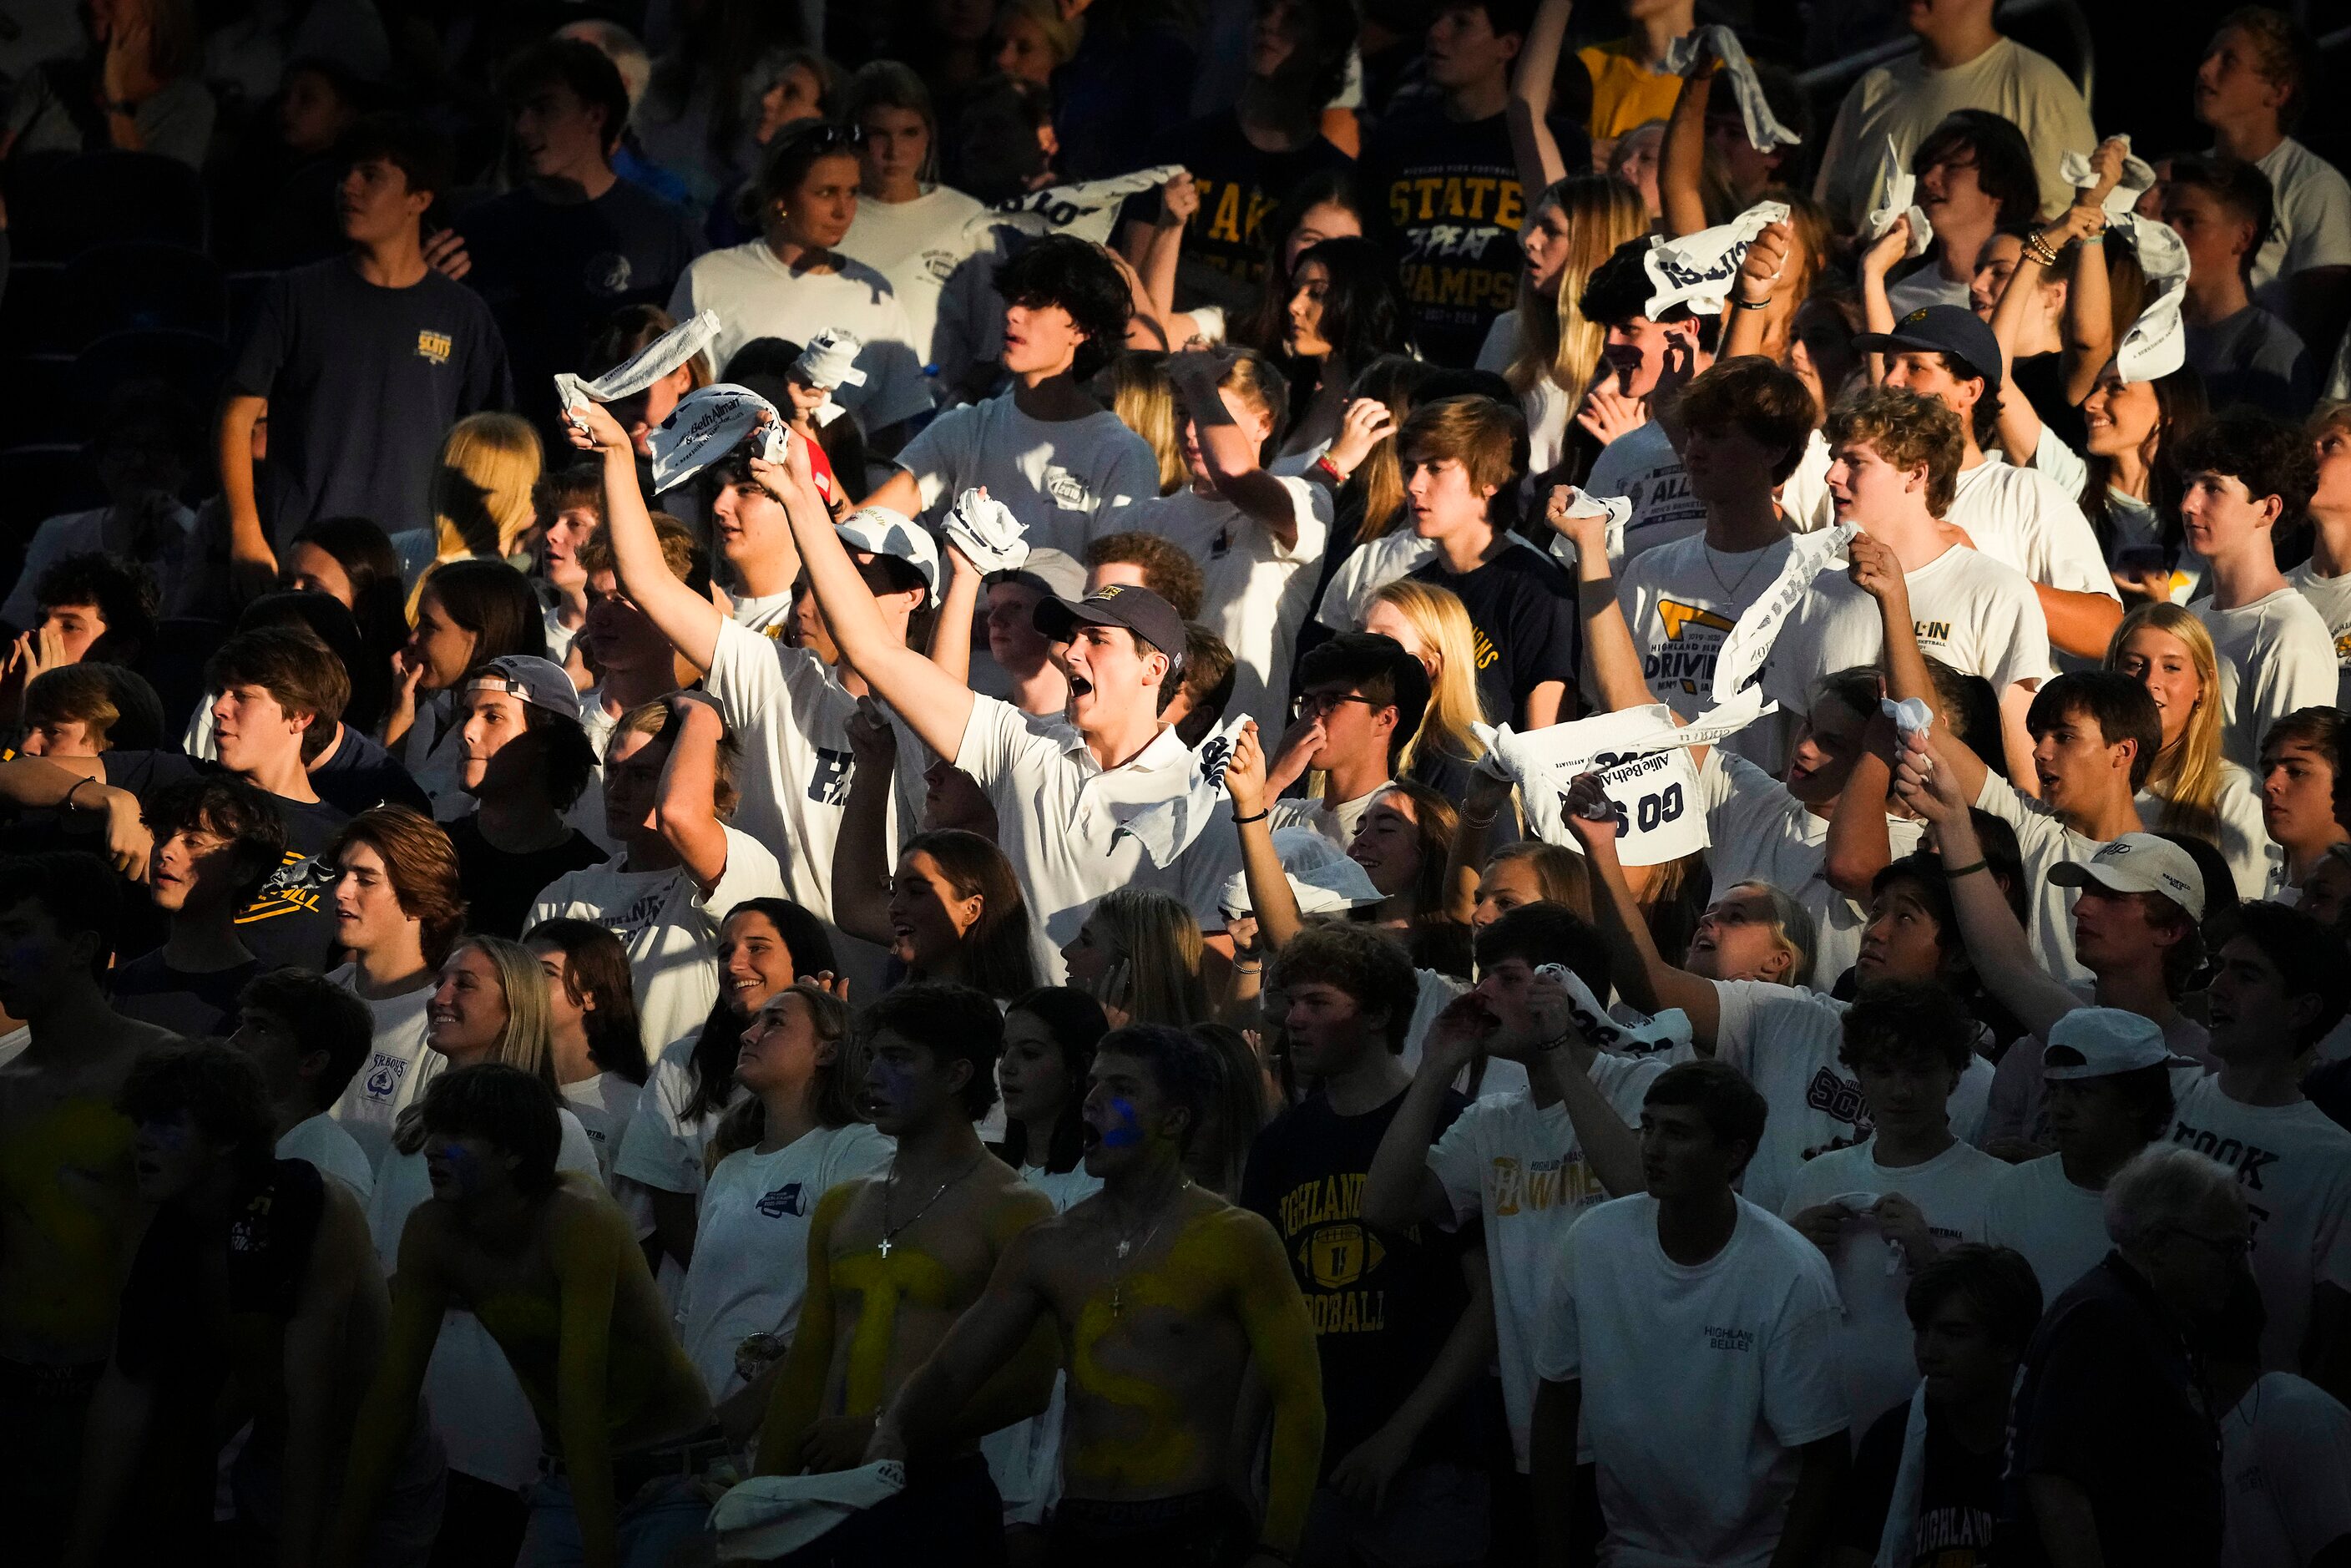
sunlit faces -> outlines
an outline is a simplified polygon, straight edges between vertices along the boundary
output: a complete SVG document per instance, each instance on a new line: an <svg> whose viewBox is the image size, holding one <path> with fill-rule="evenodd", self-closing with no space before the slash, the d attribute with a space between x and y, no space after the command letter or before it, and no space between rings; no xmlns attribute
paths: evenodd
<svg viewBox="0 0 2351 1568"><path fill-rule="evenodd" d="M1906 350L1886 355L1885 383L1938 400L1965 420L1980 398L1986 386L1981 379L1956 377L1941 352Z"/></svg>
<svg viewBox="0 0 2351 1568"><path fill-rule="evenodd" d="M1989 1396L2005 1396L2012 1380L2021 1347L1998 1343L1965 1291L1949 1293L1923 1324L1914 1326L1914 1354L1929 1403L1946 1406L1970 1404Z"/></svg>
<svg viewBox="0 0 2351 1568"><path fill-rule="evenodd" d="M657 627L620 589L614 572L606 570L588 577L586 587L586 613L579 638L585 644L584 654L606 675L666 670L673 661L672 646Z"/></svg>
<svg viewBox="0 0 2351 1568"><path fill-rule="evenodd" d="M2241 477L2201 470L2189 476L2180 507L2184 537L2189 547L2210 560L2231 557L2257 544L2265 552L2271 548L2260 538L2277 522L2283 505L2281 497L2252 497Z"/></svg>
<svg viewBox="0 0 2351 1568"><path fill-rule="evenodd" d="M1873 1051L1856 1059L1851 1066L1878 1132L1902 1137L1925 1135L1948 1125L1947 1102L1959 1082L1959 1072L1929 1051L1896 1049Z"/></svg>
<svg viewBox="0 0 2351 1568"><path fill-rule="evenodd" d="M839 1042L820 1040L810 1004L805 996L787 989L774 996L754 1013L741 1036L737 1063L737 1082L755 1094L808 1085L820 1067L831 1064L838 1056Z"/></svg>
<svg viewBox="0 0 2351 1568"><path fill-rule="evenodd" d="M2273 739L2262 748L2260 788L2263 824L2271 838L2290 850L2306 852L2340 836L2332 808L2335 767L2325 750L2305 739Z"/></svg>
<svg viewBox="0 0 2351 1568"><path fill-rule="evenodd" d="M2260 240L2254 223L2228 205L2212 192L2199 187L2168 183L2162 187L2162 219L2179 237L2189 259L2190 276L2226 276L2238 272L2241 258L2259 248Z"/></svg>
<svg viewBox="0 0 2351 1568"><path fill-rule="evenodd" d="M1658 174L1665 131L1661 122L1650 121L1634 128L1619 137L1610 155L1609 172L1613 178L1639 195L1646 210L1654 219L1661 211Z"/></svg>
<svg viewBox="0 0 2351 1568"><path fill-rule="evenodd" d="M1007 304L1004 319L1003 362L1008 374L1042 377L1069 372L1086 337L1066 308L1055 303L1018 301Z"/></svg>
<svg viewBox="0 0 2351 1568"><path fill-rule="evenodd" d="M1689 425L1685 433L1680 454L1692 497L1702 503L1716 504L1770 493L1774 486L1773 466L1788 455L1785 448L1764 444L1733 420L1716 425Z"/></svg>
<svg viewBox="0 0 2351 1568"><path fill-rule="evenodd" d="M19 755L30 757L93 757L100 754L103 748L92 737L87 720L49 716L29 722L18 748Z"/></svg>
<svg viewBox="0 0 2351 1568"><path fill-rule="evenodd" d="M559 1037L581 1024L588 1014L594 1010L594 994L575 987L570 971L569 956L559 946L544 938L526 943L529 951L538 960L546 983L550 1033Z"/></svg>
<svg viewBox="0 0 2351 1568"><path fill-rule="evenodd" d="M662 774L670 756L671 743L638 730L615 735L608 745L602 784L606 832L611 839L625 843L649 843L659 833L653 817Z"/></svg>
<svg viewBox="0 0 2351 1568"><path fill-rule="evenodd" d="M1070 683L1069 718L1080 729L1124 716L1138 703L1146 703L1156 711L1156 694L1167 669L1167 655L1138 640L1128 629L1079 623L1072 627L1071 641L1050 643L1050 656Z"/></svg>
<svg viewBox="0 0 2351 1568"><path fill-rule="evenodd" d="M1012 1120L1042 1124L1053 1122L1085 1087L1072 1079L1066 1058L1050 1029L1035 1014L1015 1009L1006 1015L1004 1044L998 1069L998 1086L1006 1115ZM1032 1146L1028 1153L1039 1163L1043 1163L1045 1150Z"/></svg>
<svg viewBox="0 0 2351 1568"><path fill-rule="evenodd" d="M345 845L337 859L337 873L332 890L337 944L363 954L388 948L417 924L403 909L386 862L372 843L354 841Z"/></svg>
<svg viewBox="0 0 2351 1568"><path fill-rule="evenodd" d="M155 842L150 860L150 882L154 906L167 913L177 913L193 904L199 907L214 906L235 895L244 878L255 869L240 862L232 840L202 825L182 826Z"/></svg>
<svg viewBox="0 0 2351 1568"><path fill-rule="evenodd" d="M1433 682L1442 670L1442 658L1436 649L1425 642L1418 627L1395 605L1384 600L1374 600L1364 619L1364 631L1393 638L1410 654L1419 661Z"/></svg>
<svg viewBox="0 0 2351 1568"><path fill-rule="evenodd" d="M1472 87L1505 74L1519 53L1523 39L1519 33L1496 34L1483 5L1447 5L1437 12L1426 35L1426 76L1433 85L1444 90Z"/></svg>
<svg viewBox="0 0 2351 1568"><path fill-rule="evenodd" d="M1635 316L1606 328L1602 357L1616 371L1618 393L1627 397L1646 397L1653 391L1665 362L1667 344L1677 336L1694 342L1687 323L1661 323L1643 316Z"/></svg>
<svg viewBox="0 0 2351 1568"><path fill-rule="evenodd" d="M303 735L313 721L312 716L289 714L266 687L240 682L227 686L214 698L210 711L214 721L215 757L223 768L236 774L258 771L299 750Z"/></svg>
<svg viewBox="0 0 2351 1568"><path fill-rule="evenodd" d="M1108 973L1112 966L1124 956L1116 942L1095 916L1088 916L1071 940L1061 948L1070 984L1081 989L1093 990Z"/></svg>
<svg viewBox="0 0 2351 1568"><path fill-rule="evenodd" d="M1465 465L1458 459L1419 453L1402 455L1406 501L1416 536L1426 539L1437 539L1487 523L1489 505L1498 486L1475 483Z"/></svg>
<svg viewBox="0 0 2351 1568"><path fill-rule="evenodd" d="M857 121L865 133L859 150L862 166L864 195L906 201L919 193L920 174L930 152L931 138L926 120L918 110L875 103L861 110Z"/></svg>
<svg viewBox="0 0 2351 1568"><path fill-rule="evenodd" d="M993 59L998 70L1009 78L1042 88L1050 87L1058 55L1040 24L1035 18L1019 11L1008 10L1000 15L998 26L1001 41Z"/></svg>
<svg viewBox="0 0 2351 1568"><path fill-rule="evenodd" d="M2206 695L2191 650L2179 637L2156 627L2143 624L2128 634L2116 658L2114 668L2141 684L2149 694L2158 712L2166 749L2178 742Z"/></svg>
<svg viewBox="0 0 2351 1568"><path fill-rule="evenodd" d="M1272 422L1266 409L1234 390L1228 388L1219 390L1219 399L1232 421L1243 432L1253 449L1261 450L1272 431ZM1196 489L1211 486L1213 478L1200 447L1196 423L1187 416L1182 419L1180 432L1185 465Z"/></svg>
<svg viewBox="0 0 2351 1568"><path fill-rule="evenodd" d="M232 1151L213 1142L184 1109L166 1116L142 1120L135 1127L132 1144L132 1166L136 1187L142 1203L160 1203L183 1197L197 1187Z"/></svg>
<svg viewBox="0 0 2351 1568"><path fill-rule="evenodd" d="M961 1107L955 1103L973 1067L969 1059L945 1055L890 1028L877 1030L871 1040L860 1097L860 1111L883 1135L895 1137L944 1113L961 1115Z"/></svg>
<svg viewBox="0 0 2351 1568"><path fill-rule="evenodd" d="M1353 995L1328 982L1305 980L1292 983L1288 989L1284 1019L1293 1067L1304 1077L1322 1078L1346 1071L1359 1064L1369 1053L1385 1051L1386 1013L1366 1011Z"/></svg>
<svg viewBox="0 0 2351 1568"><path fill-rule="evenodd" d="M926 851L917 851L901 856L888 898L888 919L892 934L890 952L918 973L936 973L951 964L959 944L984 914L985 898L977 893L961 893L937 860Z"/></svg>
<svg viewBox="0 0 2351 1568"><path fill-rule="evenodd" d="M1573 223L1558 202L1542 203L1520 227L1519 239L1525 257L1527 283L1537 295L1548 296L1555 291L1559 277L1570 256Z"/></svg>
<svg viewBox="0 0 2351 1568"><path fill-rule="evenodd" d="M1318 358L1331 354L1334 348L1322 334L1323 309L1331 281L1327 267L1320 261L1306 261L1298 265L1291 275L1286 346L1291 355L1306 358Z"/></svg>
<svg viewBox="0 0 2351 1568"><path fill-rule="evenodd" d="M349 609L353 607L357 591L344 567L332 554L312 542L303 541L294 544L286 554L280 582L285 588L327 593Z"/></svg>
<svg viewBox="0 0 2351 1568"><path fill-rule="evenodd" d="M1872 443L1858 440L1831 448L1831 464L1825 477L1838 521L1853 521L1865 528L1873 521L1886 521L1904 516L1923 498L1928 484L1928 469L1925 464L1899 469L1881 456Z"/></svg>
<svg viewBox="0 0 2351 1568"><path fill-rule="evenodd" d="M457 1066L486 1060L498 1043L508 1020L508 1003L499 974L489 956L475 945L464 944L445 959L427 1008L426 1042Z"/></svg>
<svg viewBox="0 0 2351 1568"><path fill-rule="evenodd" d="M1735 884L1709 905L1698 920L1684 961L1690 973L1713 980L1782 979L1795 960L1778 934L1778 919L1768 893L1752 883Z"/></svg>
<svg viewBox="0 0 2351 1568"><path fill-rule="evenodd" d="M418 684L420 691L443 691L455 685L474 662L478 639L475 633L458 625L429 586L419 596L413 626L403 653L410 666L423 669Z"/></svg>
<svg viewBox="0 0 2351 1568"><path fill-rule="evenodd" d="M728 562L738 564L761 562L793 549L789 520L783 506L764 487L752 480L725 484L713 496L710 507L714 540Z"/></svg>
<svg viewBox="0 0 2351 1568"><path fill-rule="evenodd" d="M810 250L831 250L845 237L856 215L860 178L859 161L854 153L846 150L820 155L813 161L799 184L782 201L783 211L777 223L783 238Z"/></svg>
<svg viewBox="0 0 2351 1568"><path fill-rule="evenodd" d="M999 665L1019 676L1035 673L1047 660L1050 652L1046 639L1034 625L1034 611L1044 596L1039 590L1021 582L1007 580L995 583L987 588L986 632L989 652Z"/></svg>
<svg viewBox="0 0 2351 1568"><path fill-rule="evenodd" d="M461 786L471 794L499 793L501 786L509 789L527 782L525 776L538 750L534 745L508 747L529 732L526 705L511 693L477 686L460 695L455 710L460 724Z"/></svg>
<svg viewBox="0 0 2351 1568"><path fill-rule="evenodd" d="M1411 892L1422 870L1422 855L1416 808L1410 797L1391 789L1377 795L1364 814L1347 850L1348 856L1363 867L1380 894L1392 896Z"/></svg>
<svg viewBox="0 0 2351 1568"><path fill-rule="evenodd" d="M2316 485L2309 508L2314 517L2336 517L2351 516L2351 423L2338 415L2317 434L2314 444L2317 465Z"/></svg>
<svg viewBox="0 0 2351 1568"><path fill-rule="evenodd" d="M2108 739L2095 714L2079 708L2069 710L2033 732L2033 763L2041 798L2051 811L2093 814L2116 789L2128 795L2135 745L2125 739Z"/></svg>
<svg viewBox="0 0 2351 1568"><path fill-rule="evenodd" d="M1698 1105L1644 1103L1637 1124L1646 1191L1658 1200L1691 1197L1722 1190L1729 1185L1753 1151L1747 1144L1719 1142Z"/></svg>
<svg viewBox="0 0 2351 1568"><path fill-rule="evenodd" d="M1974 150L1963 146L1953 149L1938 162L1917 172L1917 202L1931 225L1939 229L1984 228L1997 222L2000 204L1980 185L1978 158Z"/></svg>
<svg viewBox="0 0 2351 1568"><path fill-rule="evenodd" d="M511 124L514 149L528 173L535 178L574 177L605 163L605 131L602 110L589 107L569 85L556 78L534 85L513 110Z"/></svg>
<svg viewBox="0 0 2351 1568"><path fill-rule="evenodd" d="M747 1018L795 981L797 975L795 957L773 920L767 915L752 909L730 915L722 926L716 950L721 998L734 1013Z"/></svg>
<svg viewBox="0 0 2351 1568"><path fill-rule="evenodd" d="M1363 236L1364 231L1361 219L1353 210L1337 202L1322 202L1308 208L1283 243L1282 264L1285 277L1296 273L1299 256L1310 247L1327 239Z"/></svg>
<svg viewBox="0 0 2351 1568"><path fill-rule="evenodd" d="M344 173L337 190L337 213L343 237L360 246L390 243L406 230L412 232L433 200L433 193L410 189L406 173L388 158L377 157L352 164Z"/></svg>
<svg viewBox="0 0 2351 1568"><path fill-rule="evenodd" d="M1163 1149L1186 1136L1189 1112L1172 1104L1147 1061L1123 1052L1107 1051L1098 1053L1090 1071L1086 1095L1082 1105L1084 1165L1089 1174L1102 1177L1152 1160Z"/></svg>
<svg viewBox="0 0 2351 1568"><path fill-rule="evenodd" d="M1374 751L1384 758L1398 716L1394 706L1375 706L1343 681L1322 682L1301 694L1299 707L1301 716L1320 716L1323 739L1307 759L1309 768L1327 769Z"/></svg>
<svg viewBox="0 0 2351 1568"><path fill-rule="evenodd" d="M1491 860L1479 881L1470 925L1473 931L1480 931L1514 908L1545 900L1545 891L1533 858L1526 855L1509 855Z"/></svg>
<svg viewBox="0 0 2351 1568"><path fill-rule="evenodd" d="M1839 798L1860 754L1866 721L1840 699L1823 695L1816 701L1799 731L1782 781L1792 797L1806 806L1827 806Z"/></svg>
<svg viewBox="0 0 2351 1568"><path fill-rule="evenodd" d="M567 507L555 514L541 533L539 549L542 574L551 586L567 591L584 591L588 577L578 558L580 548L595 536L601 526L597 513L590 507Z"/></svg>
<svg viewBox="0 0 2351 1568"><path fill-rule="evenodd" d="M2155 386L2147 382L2123 383L2117 368L2110 362L2100 373L2091 392L2085 397L2082 408L2085 428L2085 445L2089 454L2109 458L2132 454L2151 461L2163 416Z"/></svg>
<svg viewBox="0 0 2351 1568"><path fill-rule="evenodd" d="M61 647L64 663L79 663L86 657L90 648L106 632L106 622L97 605L63 603L47 606L37 629L55 636Z"/></svg>
<svg viewBox="0 0 2351 1568"><path fill-rule="evenodd" d="M1855 964L1856 979L1900 978L1921 979L1935 977L1943 960L1942 928L1935 912L1923 901L1916 886L1907 880L1896 880L1874 894Z"/></svg>
<svg viewBox="0 0 2351 1568"><path fill-rule="evenodd" d="M1981 319L1989 321L2022 254L2022 241L2014 235L1996 234L1985 241L1978 252L1970 279L1969 302L1971 310Z"/></svg>
<svg viewBox="0 0 2351 1568"><path fill-rule="evenodd" d="M2286 85L2272 80L2262 70L2260 52L2241 28L2224 27L2212 38L2196 73L2194 92L2196 117L2207 126L2241 120L2266 111L2273 115L2282 110L2290 94Z"/></svg>
<svg viewBox="0 0 2351 1568"><path fill-rule="evenodd" d="M2128 967L2179 940L2185 932L2178 921L2158 922L2149 894L2113 892L2093 881L2083 884L2073 908L2075 957L2095 974Z"/></svg>

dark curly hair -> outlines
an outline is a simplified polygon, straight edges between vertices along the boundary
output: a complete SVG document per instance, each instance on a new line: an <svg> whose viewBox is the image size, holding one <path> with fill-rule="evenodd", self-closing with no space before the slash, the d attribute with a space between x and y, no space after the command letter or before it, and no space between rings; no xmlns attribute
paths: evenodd
<svg viewBox="0 0 2351 1568"><path fill-rule="evenodd" d="M41 612L60 607L94 606L106 628L87 656L101 662L134 662L140 653L154 645L159 595L153 576L144 565L102 551L90 551L60 558L42 572L35 583L35 601Z"/></svg>
<svg viewBox="0 0 2351 1568"><path fill-rule="evenodd" d="M2282 498L2281 524L2301 517L2317 488L2314 444L2298 426L2241 405L2219 413L2183 437L2178 444L2176 466L2184 476L2205 473L2237 478L2255 501L2273 495Z"/></svg>
<svg viewBox="0 0 2351 1568"><path fill-rule="evenodd" d="M1072 373L1081 382L1100 371L1123 345L1132 312L1132 296L1123 277L1102 249L1071 235L1041 237L998 267L992 282L1005 303L1032 308L1052 306L1064 309L1085 340L1075 356Z"/></svg>

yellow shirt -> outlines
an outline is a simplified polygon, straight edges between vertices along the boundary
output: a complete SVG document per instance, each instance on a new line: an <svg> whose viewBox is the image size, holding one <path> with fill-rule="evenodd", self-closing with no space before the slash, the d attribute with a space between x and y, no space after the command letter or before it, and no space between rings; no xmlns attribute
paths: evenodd
<svg viewBox="0 0 2351 1568"><path fill-rule="evenodd" d="M1614 139L1647 121L1668 119L1679 93L1682 78L1677 73L1650 71L1635 56L1635 40L1629 37L1577 50L1577 57L1584 65L1593 87L1589 132L1594 139Z"/></svg>

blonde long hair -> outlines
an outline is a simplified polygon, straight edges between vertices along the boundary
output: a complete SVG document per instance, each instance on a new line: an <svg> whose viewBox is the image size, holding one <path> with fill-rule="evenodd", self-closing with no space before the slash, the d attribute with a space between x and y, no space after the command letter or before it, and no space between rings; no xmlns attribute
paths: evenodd
<svg viewBox="0 0 2351 1568"><path fill-rule="evenodd" d="M1474 628L1462 601L1449 590L1406 578L1388 583L1374 592L1374 602L1388 603L1412 625L1424 649L1433 651L1437 665L1430 679L1431 694L1418 729L1401 751L1397 765L1398 772L1407 771L1425 748L1432 747L1440 754L1473 762L1487 750L1473 727L1485 719L1475 681Z"/></svg>
<svg viewBox="0 0 2351 1568"><path fill-rule="evenodd" d="M1178 437L1174 390L1165 370L1166 354L1147 350L1135 350L1119 354L1102 372L1109 393L1108 401L1117 418L1152 448L1157 465L1160 496L1171 495L1188 483L1189 476Z"/></svg>
<svg viewBox="0 0 2351 1568"><path fill-rule="evenodd" d="M1617 180L1599 173L1567 176L1546 189L1533 204L1525 221L1532 225L1546 207L1558 206L1569 219L1568 256L1551 288L1538 289L1528 272L1521 270L1517 303L1518 350L1503 377L1522 399L1545 377L1564 391L1580 398L1596 372L1605 339L1605 328L1583 317L1579 300L1587 278L1617 247L1648 231L1649 221L1639 194Z"/></svg>
<svg viewBox="0 0 2351 1568"><path fill-rule="evenodd" d="M457 421L444 439L432 484L436 559L468 557L505 559L517 553L537 518L531 492L541 474L543 458L539 437L528 420L503 413L480 413Z"/></svg>
<svg viewBox="0 0 2351 1568"><path fill-rule="evenodd" d="M1205 946L1198 922L1185 904L1169 894L1155 890L1126 887L1113 890L1100 900L1090 915L1126 965L1128 981L1124 1001L1132 1021L1187 1028L1212 1019L1200 970Z"/></svg>
<svg viewBox="0 0 2351 1568"><path fill-rule="evenodd" d="M550 1007L547 977L538 956L518 942L493 936L476 935L463 937L449 951L452 959L469 948L482 953L497 977L507 1016L497 1039L483 1060L527 1071L560 1095L554 1070ZM423 1147L422 1098L402 1113L395 1125L393 1144L403 1154L415 1154Z"/></svg>
<svg viewBox="0 0 2351 1568"><path fill-rule="evenodd" d="M2178 741L2159 750L2144 787L2165 802L2158 831L2186 834L2216 843L2220 840L2218 801L2223 779L2221 733L2221 685L2215 646L2204 624L2187 609L2165 601L2142 605L2126 615L2111 638L2104 664L2116 671L2126 642L2141 627L2155 629L2177 639L2188 651L2198 675L2199 696Z"/></svg>

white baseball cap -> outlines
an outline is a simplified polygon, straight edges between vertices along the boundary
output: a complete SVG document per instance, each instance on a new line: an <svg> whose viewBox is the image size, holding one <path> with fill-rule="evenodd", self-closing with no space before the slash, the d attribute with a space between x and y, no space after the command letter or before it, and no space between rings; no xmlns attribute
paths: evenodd
<svg viewBox="0 0 2351 1568"><path fill-rule="evenodd" d="M931 603L937 601L940 575L939 558L936 545L929 531L897 511L882 506L862 507L834 524L836 534L851 550L894 557L914 564L925 580Z"/></svg>
<svg viewBox="0 0 2351 1568"><path fill-rule="evenodd" d="M2094 883L2110 892L2156 894L2178 904L2192 922L2201 923L2205 913L2204 880L2199 867L2185 849L2157 835L2141 831L2123 834L2101 847L2088 862L2062 862L2049 868L2047 880L2059 886L2078 887Z"/></svg>
<svg viewBox="0 0 2351 1568"><path fill-rule="evenodd" d="M496 658L473 671L465 683L465 691L493 690L507 693L525 703L580 722L580 709L578 692L566 670L546 658L512 653Z"/></svg>
<svg viewBox="0 0 2351 1568"><path fill-rule="evenodd" d="M2043 1051L2043 1077L2048 1080L2079 1080L2111 1076L2168 1062L2172 1056L2159 1026L2145 1016L2112 1008L2086 1007L2065 1013L2050 1028ZM2067 1060L2054 1062L2051 1058L2060 1051L2066 1052Z"/></svg>

